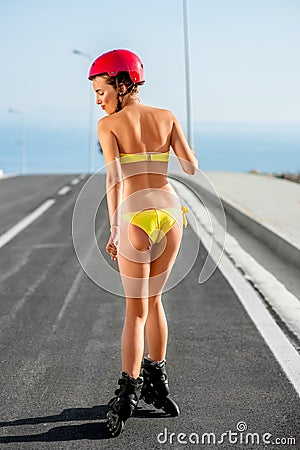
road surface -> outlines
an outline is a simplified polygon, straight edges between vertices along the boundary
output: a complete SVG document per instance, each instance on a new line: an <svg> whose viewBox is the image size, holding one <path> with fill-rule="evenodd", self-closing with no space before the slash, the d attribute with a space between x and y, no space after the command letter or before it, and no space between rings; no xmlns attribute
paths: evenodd
<svg viewBox="0 0 300 450"><path fill-rule="evenodd" d="M109 438L105 424L106 404L113 394L120 371L120 339L124 314L124 299L101 289L83 271L75 253L72 240L72 214L77 197L87 178L76 175L10 177L0 181L0 229L2 235L49 199L56 200L47 210L1 247L0 272L1 292L0 315L0 395L1 415L0 447L10 449L101 449L220 448L225 449L300 448L300 406L299 395L244 307L233 288L218 268L205 284L198 284L199 273L208 253L202 244L193 266L182 281L163 295L169 325L168 368L172 396L180 406L181 416L171 419L142 402L135 414L126 424L124 433L116 439ZM108 236L108 223L107 212L103 203L99 212L102 227L98 242L107 263L112 265L104 251ZM193 251L199 239L189 225L184 231L184 249ZM105 181L103 176L99 176L99 198L104 196ZM180 261L173 268L175 278L181 274ZM293 437L297 443L288 442Z"/></svg>

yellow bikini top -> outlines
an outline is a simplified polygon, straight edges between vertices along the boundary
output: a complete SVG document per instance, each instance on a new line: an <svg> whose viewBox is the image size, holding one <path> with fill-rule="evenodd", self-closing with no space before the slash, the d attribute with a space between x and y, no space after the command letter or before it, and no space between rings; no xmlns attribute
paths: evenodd
<svg viewBox="0 0 300 450"><path fill-rule="evenodd" d="M169 158L169 154L170 150L166 151L168 152L154 152L138 153L134 154L120 153L120 162L121 164L134 162L147 161L155 161L168 162Z"/></svg>

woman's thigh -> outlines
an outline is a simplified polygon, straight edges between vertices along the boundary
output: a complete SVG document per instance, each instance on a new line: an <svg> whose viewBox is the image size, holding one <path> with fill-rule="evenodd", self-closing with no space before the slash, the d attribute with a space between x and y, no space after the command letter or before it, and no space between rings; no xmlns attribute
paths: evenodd
<svg viewBox="0 0 300 450"><path fill-rule="evenodd" d="M152 242L147 234L144 230L137 226L133 224L127 223L123 221L121 224L121 231L120 242L119 255L127 260L137 263L149 263L151 260L151 256L150 251L152 246Z"/></svg>
<svg viewBox="0 0 300 450"><path fill-rule="evenodd" d="M127 258L123 253L119 252L118 257L118 263L119 269L124 291L126 298L148 298L148 282L150 271L150 262L138 262L142 259L139 255L136 260ZM144 260L150 259L150 254Z"/></svg>
<svg viewBox="0 0 300 450"><path fill-rule="evenodd" d="M152 256L150 265L149 282L148 292L150 297L161 293L175 262L180 247L182 235L182 231L177 223L167 232L167 233L160 243L153 245L151 253Z"/></svg>
<svg viewBox="0 0 300 450"><path fill-rule="evenodd" d="M131 224L122 230L120 249L118 256L118 262L120 273L125 295L128 298L142 298L160 294L167 280L174 263L180 247L182 232L180 227L176 222L175 225L168 231L159 244L152 244L147 234L137 226Z"/></svg>

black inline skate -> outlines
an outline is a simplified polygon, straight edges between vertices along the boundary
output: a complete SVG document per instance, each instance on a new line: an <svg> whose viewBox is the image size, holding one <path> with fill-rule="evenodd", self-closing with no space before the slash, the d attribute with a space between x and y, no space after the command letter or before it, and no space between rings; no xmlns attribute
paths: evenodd
<svg viewBox="0 0 300 450"><path fill-rule="evenodd" d="M125 422L132 414L136 408L139 400L143 383L143 378L141 375L135 379L123 371L121 377L118 381L120 388L115 390L115 395L108 403L109 410L107 414L107 426L113 437L120 435L119 434L123 431Z"/></svg>
<svg viewBox="0 0 300 450"><path fill-rule="evenodd" d="M169 396L169 391L168 378L166 372L166 361L156 362L151 361L149 358L144 358L142 365L142 374L144 381L141 394L141 398L148 404L153 404L157 409L161 409L171 416L178 416L180 412L178 405Z"/></svg>

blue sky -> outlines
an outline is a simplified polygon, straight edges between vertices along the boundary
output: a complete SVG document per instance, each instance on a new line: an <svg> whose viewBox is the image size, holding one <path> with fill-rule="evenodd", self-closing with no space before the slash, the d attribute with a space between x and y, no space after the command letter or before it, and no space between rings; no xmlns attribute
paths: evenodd
<svg viewBox="0 0 300 450"><path fill-rule="evenodd" d="M95 58L104 51L115 48L128 48L138 53L144 62L146 83L141 90L141 100L146 104L172 109L181 121L185 121L185 98L182 11L182 0L115 1L100 0L72 0L44 2L33 0L16 0L12 2L1 2L0 11L1 68L0 75L0 122L12 121L7 109L11 107L24 111L27 123L40 123L57 126L86 126L88 122L89 94L91 86L87 79L89 60L71 53L74 48L87 52ZM191 52L193 111L193 122L224 122L293 123L300 121L300 63L299 59L300 41L300 0L188 0ZM95 120L104 113L95 106Z"/></svg>

